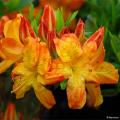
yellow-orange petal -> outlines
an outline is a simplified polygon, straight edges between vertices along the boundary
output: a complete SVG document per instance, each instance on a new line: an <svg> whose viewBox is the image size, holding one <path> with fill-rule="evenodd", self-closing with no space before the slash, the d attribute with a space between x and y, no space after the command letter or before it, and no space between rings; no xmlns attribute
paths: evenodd
<svg viewBox="0 0 120 120"><path fill-rule="evenodd" d="M46 83L47 85L54 84L61 81L65 80L67 77L67 75L68 77L71 71L71 69L64 64L62 62L60 59L55 59L53 60L52 61L51 66L49 71L45 73L47 74L44 75L46 79Z"/></svg>
<svg viewBox="0 0 120 120"><path fill-rule="evenodd" d="M12 79L13 79L17 76L28 76L32 74L32 71L31 71L25 67L24 63L18 63L14 68L12 71Z"/></svg>
<svg viewBox="0 0 120 120"><path fill-rule="evenodd" d="M35 77L30 70L29 72L27 68L26 69L23 63L18 63L20 64L16 64L18 65L13 69L12 74L12 78L14 81L12 93L13 91L16 95L17 100L18 99L24 97L24 95L32 86L32 81L36 80L35 79Z"/></svg>
<svg viewBox="0 0 120 120"><path fill-rule="evenodd" d="M68 80L67 87L67 92L68 104L70 108L75 109L80 109L85 105L86 99L85 85L85 81L84 78L81 77L81 79L79 75L79 77L74 75L75 76L73 76Z"/></svg>
<svg viewBox="0 0 120 120"><path fill-rule="evenodd" d="M95 80L99 83L102 84L116 84L118 81L119 75L118 74L118 70L116 69L115 68L113 65L107 62L104 62L98 66L97 67L92 70L94 71L90 71L92 72L86 77L86 79Z"/></svg>
<svg viewBox="0 0 120 120"><path fill-rule="evenodd" d="M0 73L2 73L6 71L14 62L13 60L2 60L4 61L0 62Z"/></svg>
<svg viewBox="0 0 120 120"><path fill-rule="evenodd" d="M34 91L36 95L36 96L41 103L48 109L52 108L56 103L53 95L51 91L47 89L39 83L37 82L33 84Z"/></svg>
<svg viewBox="0 0 120 120"><path fill-rule="evenodd" d="M19 29L21 20L19 14L15 19L7 21L5 24L4 29L4 34L5 38L11 38L18 42L19 44L23 44L20 42L19 33Z"/></svg>
<svg viewBox="0 0 120 120"><path fill-rule="evenodd" d="M28 42L25 46L23 53L23 62L26 67L31 69L36 66L36 65L38 61L39 55L39 50L40 52L39 48L39 44L38 40L31 37L28 37L27 40Z"/></svg>
<svg viewBox="0 0 120 120"><path fill-rule="evenodd" d="M57 52L59 56L62 60L64 62L69 62L73 60L78 58L82 53L82 51L79 40L75 35L76 34L66 34L64 35L63 35L61 39L55 38L54 41Z"/></svg>
<svg viewBox="0 0 120 120"><path fill-rule="evenodd" d="M97 107L103 103L103 98L101 94L100 85L98 84L90 83L86 83L87 95L87 101L86 102L88 106L93 107Z"/></svg>
<svg viewBox="0 0 120 120"><path fill-rule="evenodd" d="M80 66L83 66L83 67L86 65L91 63L92 59L94 58L97 50L97 46L96 43L94 41L90 42L87 44L83 46L83 54L80 57L79 59L76 59L76 62L78 61ZM79 60L79 61L78 60ZM76 67L77 67L77 66Z"/></svg>
<svg viewBox="0 0 120 120"><path fill-rule="evenodd" d="M0 47L1 51L4 55L5 57L3 58L7 59L14 60L14 61L20 58L22 53L23 47L23 46L13 39L9 38L4 38L6 39L2 39L0 43Z"/></svg>
<svg viewBox="0 0 120 120"><path fill-rule="evenodd" d="M90 37L86 42L86 43L90 43L88 42L92 41L96 42L98 48L101 43L102 41L103 43L104 35L104 27L102 27L100 28L91 36Z"/></svg>
<svg viewBox="0 0 120 120"><path fill-rule="evenodd" d="M98 48L95 54L90 63L91 65L96 66L100 64L104 61L105 54L105 50L103 44L104 43L101 43Z"/></svg>
<svg viewBox="0 0 120 120"><path fill-rule="evenodd" d="M51 62L51 57L46 43L42 42L40 42L39 47L39 58L37 66L37 67L38 74L39 72L42 76L44 74L49 70Z"/></svg>
<svg viewBox="0 0 120 120"><path fill-rule="evenodd" d="M16 99L18 99L23 98L26 92L30 90L31 86L31 80L30 82L31 78L30 79L31 75L30 77L26 77L16 76L14 81L12 93L15 93L16 95Z"/></svg>

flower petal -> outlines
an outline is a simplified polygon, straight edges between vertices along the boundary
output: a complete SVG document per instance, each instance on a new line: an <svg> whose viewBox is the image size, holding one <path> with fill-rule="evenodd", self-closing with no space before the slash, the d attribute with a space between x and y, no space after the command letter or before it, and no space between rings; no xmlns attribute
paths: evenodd
<svg viewBox="0 0 120 120"><path fill-rule="evenodd" d="M38 40L31 37L28 37L27 40L28 42L25 46L23 53L23 60L24 64L26 67L31 69L37 64L39 56L39 42L37 41Z"/></svg>
<svg viewBox="0 0 120 120"><path fill-rule="evenodd" d="M11 38L18 42L19 44L23 44L20 42L19 33L19 29L21 20L19 14L15 19L7 21L5 24L4 29L4 34L5 38Z"/></svg>
<svg viewBox="0 0 120 120"><path fill-rule="evenodd" d="M102 84L114 84L118 82L118 78L119 78L118 74L118 70L116 70L114 66L112 64L105 62L104 62L98 66L97 67L92 70L94 71L90 71L92 72L86 77L86 79L95 80L99 83Z"/></svg>
<svg viewBox="0 0 120 120"><path fill-rule="evenodd" d="M90 43L84 45L83 48L83 53L80 57L79 59L81 60L79 60L80 62L79 61L80 65L85 66L83 65L90 64L92 60L95 56L97 50L97 46L95 42L93 40L92 42L88 42ZM77 58L76 60L78 60Z"/></svg>
<svg viewBox="0 0 120 120"><path fill-rule="evenodd" d="M81 78L77 76L73 75L75 76L73 76L68 80L67 87L67 92L68 104L70 108L75 109L80 109L85 105L86 99L85 85L85 81L84 78L81 77Z"/></svg>
<svg viewBox="0 0 120 120"><path fill-rule="evenodd" d="M46 88L39 83L34 83L33 85L34 91L36 95L36 96L41 103L48 109L52 108L56 103L53 95L51 91L46 89Z"/></svg>
<svg viewBox="0 0 120 120"><path fill-rule="evenodd" d="M56 28L56 23L54 10L49 6L51 5L45 5L44 12L43 10L43 15L42 15L39 27L39 34L40 38L42 38L45 42L47 40L47 36L48 32L54 32Z"/></svg>
<svg viewBox="0 0 120 120"><path fill-rule="evenodd" d="M74 34L65 34L61 39L55 38L54 41L57 52L59 56L62 60L64 62L69 62L79 57L82 53L82 51L79 40L78 39Z"/></svg>
<svg viewBox="0 0 120 120"><path fill-rule="evenodd" d="M87 43L91 41L95 41L97 45L98 48L101 43L102 41L103 43L104 35L104 27L102 27L100 28L91 36L90 37L86 42Z"/></svg>
<svg viewBox="0 0 120 120"><path fill-rule="evenodd" d="M9 38L4 38L6 39L2 39L0 43L0 49L3 54L4 54L5 58L5 59L16 60L20 58L22 53L23 47L23 46L13 39Z"/></svg>
<svg viewBox="0 0 120 120"><path fill-rule="evenodd" d="M0 73L2 73L6 71L14 62L13 60L2 60L4 61L0 62Z"/></svg>
<svg viewBox="0 0 120 120"><path fill-rule="evenodd" d="M54 84L58 82L60 82L66 79L66 75L67 77L70 73L72 71L59 60L61 59L57 59L53 60L49 71L45 74L46 82L47 85Z"/></svg>
<svg viewBox="0 0 120 120"><path fill-rule="evenodd" d="M17 76L15 79L13 86L12 94L13 92L17 95L16 96L17 99L23 98L26 92L30 90L31 86L30 81L29 81L31 76L29 77L25 77Z"/></svg>
<svg viewBox="0 0 120 120"><path fill-rule="evenodd" d="M84 33L84 22L80 19L75 30L76 37L77 36L80 40L81 41L82 41Z"/></svg>
<svg viewBox="0 0 120 120"><path fill-rule="evenodd" d="M41 20L43 23L44 25L45 23L45 25L48 29L48 31L54 31L55 29L56 23L54 10L52 9L50 5L45 5L45 6Z"/></svg>
<svg viewBox="0 0 120 120"><path fill-rule="evenodd" d="M46 43L42 42L40 42L39 47L40 45L39 49L39 53L40 51L39 56L39 60L37 65L37 69L38 73L40 73L42 75L46 73L49 69L51 62L51 57L47 46Z"/></svg>
<svg viewBox="0 0 120 120"><path fill-rule="evenodd" d="M12 74L12 78L14 81L13 87L13 91L11 92L14 92L16 94L16 98L18 99L24 97L24 95L32 86L32 80L33 82L35 78L34 77L30 71L27 70L29 69L26 69L23 63L18 63L18 65L13 69Z"/></svg>
<svg viewBox="0 0 120 120"><path fill-rule="evenodd" d="M27 37L31 37L35 38L36 36L33 30L30 25L29 21L23 16L21 16L20 30L20 38L23 44L24 43L25 45L26 39Z"/></svg>
<svg viewBox="0 0 120 120"><path fill-rule="evenodd" d="M102 104L103 100L103 98L101 94L100 85L98 84L90 83L86 83L87 95L87 101L86 101L88 106L92 107L94 107L92 106L97 107Z"/></svg>

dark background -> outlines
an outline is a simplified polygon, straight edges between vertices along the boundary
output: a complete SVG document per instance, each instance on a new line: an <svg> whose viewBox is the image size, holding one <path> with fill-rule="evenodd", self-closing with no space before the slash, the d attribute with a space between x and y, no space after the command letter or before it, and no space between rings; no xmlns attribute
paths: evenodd
<svg viewBox="0 0 120 120"><path fill-rule="evenodd" d="M43 116L43 118L41 118L46 120L49 119L57 120L60 119L70 119L74 120L77 119L81 120L92 119L113 119L111 118L110 117L118 117L120 120L120 95L117 95L113 97L104 97L104 101L102 105L98 108L89 108L86 106L80 110L69 109L67 103L66 92L62 90L58 89L58 90L54 92L54 94L56 98L56 105L50 110L45 110ZM114 119L116 118L112 118ZM110 118L107 118L108 117Z"/></svg>

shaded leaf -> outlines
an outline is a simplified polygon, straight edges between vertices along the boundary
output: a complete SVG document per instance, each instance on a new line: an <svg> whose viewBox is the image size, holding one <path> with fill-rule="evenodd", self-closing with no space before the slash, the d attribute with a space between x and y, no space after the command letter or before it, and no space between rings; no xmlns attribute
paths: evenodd
<svg viewBox="0 0 120 120"><path fill-rule="evenodd" d="M75 19L76 15L77 17L78 11L76 11L71 14L73 15L70 15L66 21L65 25L68 26L70 25L73 19Z"/></svg>

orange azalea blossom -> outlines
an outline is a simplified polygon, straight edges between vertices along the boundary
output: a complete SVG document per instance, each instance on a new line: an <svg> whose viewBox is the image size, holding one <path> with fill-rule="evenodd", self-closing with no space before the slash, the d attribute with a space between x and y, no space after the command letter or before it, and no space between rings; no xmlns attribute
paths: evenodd
<svg viewBox="0 0 120 120"><path fill-rule="evenodd" d="M67 92L68 104L70 108L77 109L81 109L85 104L86 102L89 106L93 106L96 107L100 105L103 101L103 100L100 89L100 84L116 84L118 81L118 70L115 69L113 65L109 63L104 61L104 55L105 53L103 44L104 34L104 28L102 27L91 36L84 44L80 42L80 39L83 43L82 39L84 39L83 33L84 23L80 20L79 23L76 29L75 34L72 33L68 34L64 34L60 39L55 37L54 41L57 53L60 58L61 59L54 60L52 66L54 69L58 69L58 73L64 74L65 78L69 79L68 80L67 85ZM49 76L46 75L46 79L53 75L52 71L51 74L49 71Z"/></svg>
<svg viewBox="0 0 120 120"><path fill-rule="evenodd" d="M16 110L15 104L11 103L9 103L6 110L4 116L3 114L2 120L23 120L23 117L21 113L17 113Z"/></svg>
<svg viewBox="0 0 120 120"><path fill-rule="evenodd" d="M53 41L53 40L56 36L56 30L55 32L56 28L56 20L55 13L53 9L50 5L45 5L42 17L41 18L39 25L39 37L46 42L47 42L49 50L51 51L49 52L53 54L51 55L53 55L55 51L55 47Z"/></svg>
<svg viewBox="0 0 120 120"><path fill-rule="evenodd" d="M3 31L4 35L4 38L0 39L0 58L3 59L0 63L0 73L4 72L7 68L8 68L16 61L21 57L21 54L23 47L22 43L20 42L19 35L20 18L21 17L16 17L15 19L11 20L9 20L5 23Z"/></svg>
<svg viewBox="0 0 120 120"><path fill-rule="evenodd" d="M53 95L52 92L44 87L46 85L52 84L60 81L64 79L58 78L56 78L60 76L56 76L58 75L52 77L50 80L45 78L45 75L48 71L50 67L51 63L51 55L50 57L49 51L45 42L39 42L38 39L35 39L31 37L28 37L27 39L28 43L25 47L25 48L23 52L23 59L17 64L16 65L12 72L12 78L14 81L13 87L13 91L16 95L16 98L20 98L24 97L24 94L31 88L33 88L37 98L45 107L49 109L55 104L55 100ZM57 74L54 70L54 75Z"/></svg>
<svg viewBox="0 0 120 120"><path fill-rule="evenodd" d="M26 38L30 36L35 38L36 37L34 32L30 26L30 25L26 18L23 16L19 14L18 13L17 17L12 20L9 20L5 23L3 31L4 35L5 36L1 39L0 40L0 57L2 60L0 63L0 73L4 72L7 69L14 63L21 59L22 57L22 52L25 45L27 43Z"/></svg>

